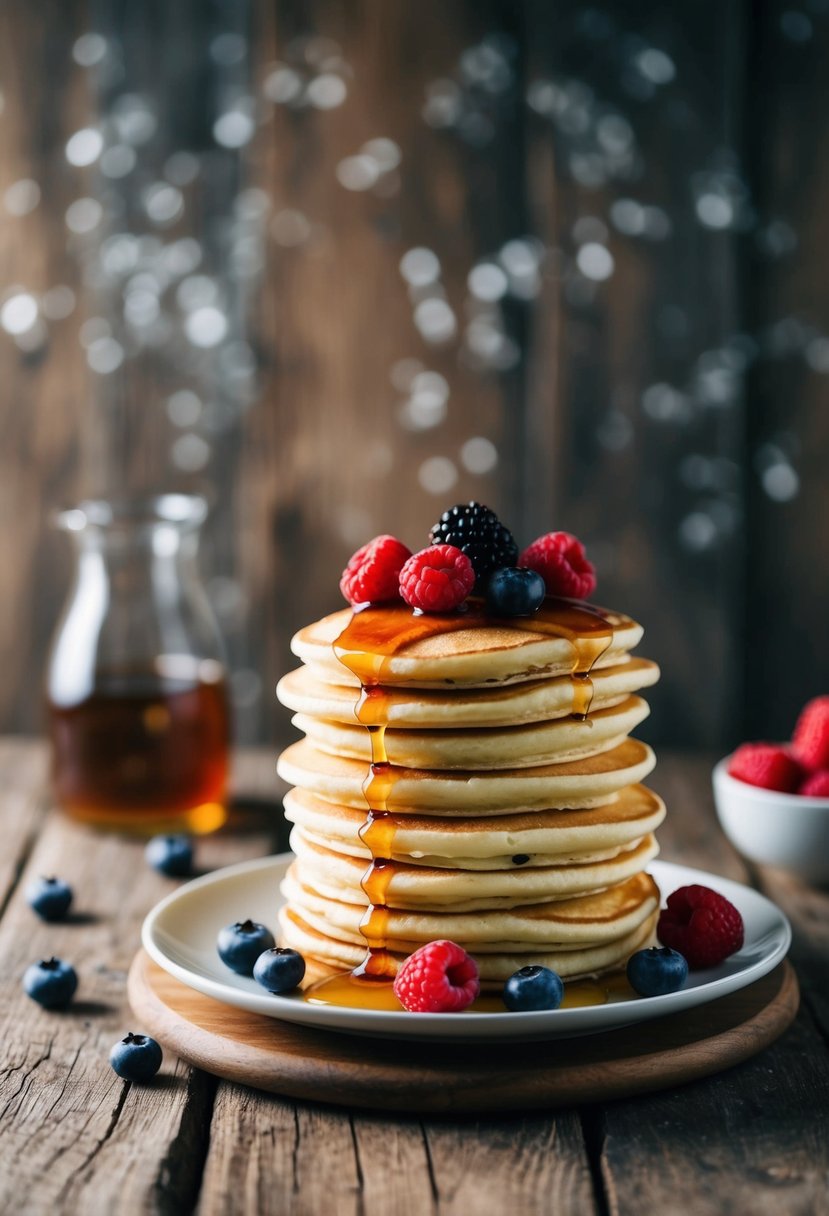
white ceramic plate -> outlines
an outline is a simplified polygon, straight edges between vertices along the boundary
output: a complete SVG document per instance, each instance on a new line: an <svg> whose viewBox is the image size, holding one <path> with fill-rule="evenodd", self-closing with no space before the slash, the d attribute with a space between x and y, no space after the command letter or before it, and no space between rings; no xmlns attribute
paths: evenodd
<svg viewBox="0 0 829 1216"><path fill-rule="evenodd" d="M649 868L665 899L677 887L698 882L723 893L741 912L745 925L745 945L716 969L693 972L681 991L652 998L624 998L599 1006L531 1012L424 1014L365 1010L310 1004L297 995L279 996L268 994L255 981L232 973L219 959L215 945L218 932L223 926L248 917L275 928L276 911L280 903L279 884L293 855L285 854L231 866L185 884L159 903L143 922L142 943L153 960L182 983L221 1002L285 1021L346 1033L413 1039L546 1039L600 1032L686 1010L747 986L770 971L786 955L791 939L790 925L781 911L763 895L734 881L675 864L656 862Z"/></svg>

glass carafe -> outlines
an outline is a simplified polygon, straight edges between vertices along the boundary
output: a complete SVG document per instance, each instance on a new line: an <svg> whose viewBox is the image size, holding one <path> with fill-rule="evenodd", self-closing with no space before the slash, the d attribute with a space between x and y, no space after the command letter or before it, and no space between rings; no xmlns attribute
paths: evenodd
<svg viewBox="0 0 829 1216"><path fill-rule="evenodd" d="M208 510L204 498L173 493L139 501L89 501L59 515L58 522L76 544L76 574L73 588L57 630L48 666L47 690L54 793L59 804L71 817L99 827L148 835L164 831L209 832L225 821L229 752L229 717L223 646L197 567L198 532Z"/></svg>

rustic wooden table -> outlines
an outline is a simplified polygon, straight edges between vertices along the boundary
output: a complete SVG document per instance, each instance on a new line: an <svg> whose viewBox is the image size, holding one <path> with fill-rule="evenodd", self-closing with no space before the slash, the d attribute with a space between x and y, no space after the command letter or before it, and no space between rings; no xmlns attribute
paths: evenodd
<svg viewBox="0 0 829 1216"><path fill-rule="evenodd" d="M106 1061L111 1043L135 1025L125 999L125 976L138 944L140 920L173 883L146 868L140 844L88 833L68 824L51 810L46 785L46 754L39 742L0 741L0 994L0 1211L27 1213L180 1213L404 1214L606 1214L813 1213L829 1211L829 897L771 872L748 870L724 841L713 820L707 759L662 755L654 784L668 801L669 817L660 833L664 859L686 862L759 886L785 909L796 929L792 956L802 988L802 1008L792 1028L764 1054L717 1077L669 1092L565 1112L499 1119L408 1119L287 1101L215 1079L167 1056L157 1082L143 1088L118 1080ZM208 869L284 847L284 830L276 813L256 813L256 802L275 804L274 756L249 752L239 757L236 785L241 800L231 829L199 843L199 868ZM53 954L72 960L81 977L78 998L68 1013L43 1012L22 993L19 980L28 962ZM66 924L41 924L26 906L22 889L29 877L49 873L62 874L75 888L77 912Z"/></svg>

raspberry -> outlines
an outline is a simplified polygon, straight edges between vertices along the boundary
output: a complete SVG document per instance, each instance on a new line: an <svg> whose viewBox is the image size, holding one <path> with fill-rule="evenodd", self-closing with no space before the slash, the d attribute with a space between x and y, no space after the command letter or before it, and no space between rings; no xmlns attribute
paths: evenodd
<svg viewBox="0 0 829 1216"><path fill-rule="evenodd" d="M657 927L657 935L661 943L681 953L692 970L715 966L742 947L744 939L744 924L739 912L724 896L702 885L689 885L676 890L667 898L667 906L660 914Z"/></svg>
<svg viewBox="0 0 829 1216"><path fill-rule="evenodd" d="M807 769L829 769L829 696L820 696L808 702L802 711L796 725L792 742L792 751L797 760Z"/></svg>
<svg viewBox="0 0 829 1216"><path fill-rule="evenodd" d="M522 552L518 560L518 566L535 570L544 580L548 595L586 599L594 592L596 585L595 568L586 557L584 547L577 538L567 532L551 532L537 539Z"/></svg>
<svg viewBox="0 0 829 1216"><path fill-rule="evenodd" d="M474 960L457 944L448 940L437 940L424 945L407 958L398 971L393 988L396 997L407 1011L433 1013L462 1011L474 1001L480 990L478 968Z"/></svg>
<svg viewBox="0 0 829 1216"><path fill-rule="evenodd" d="M500 521L495 513L484 505L473 501L468 504L458 504L444 512L430 532L430 539L434 545L449 544L458 547L471 561L481 593L488 577L494 570L516 565L518 547L511 533Z"/></svg>
<svg viewBox="0 0 829 1216"><path fill-rule="evenodd" d="M447 545L433 545L409 558L400 572L400 594L409 605L422 611L440 613L449 611L459 606L472 591L475 581L475 572L469 558L456 547Z"/></svg>
<svg viewBox="0 0 829 1216"><path fill-rule="evenodd" d="M729 775L746 783L766 789L784 792L794 792L802 778L802 770L797 762L786 749L780 746L766 743L746 743L737 748L732 757L728 766Z"/></svg>
<svg viewBox="0 0 829 1216"><path fill-rule="evenodd" d="M796 792L803 796L829 798L829 770L820 770L811 774L799 787Z"/></svg>
<svg viewBox="0 0 829 1216"><path fill-rule="evenodd" d="M376 537L354 553L342 575L339 586L344 598L353 605L370 602L392 601L399 598L399 577L401 569L411 555L411 551L397 539L388 534Z"/></svg>

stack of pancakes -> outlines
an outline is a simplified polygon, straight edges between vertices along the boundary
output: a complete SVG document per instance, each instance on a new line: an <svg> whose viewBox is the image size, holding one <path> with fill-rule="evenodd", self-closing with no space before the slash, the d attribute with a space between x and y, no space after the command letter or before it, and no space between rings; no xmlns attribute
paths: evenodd
<svg viewBox="0 0 829 1216"><path fill-rule="evenodd" d="M390 973L418 946L441 937L455 940L476 958L484 983L501 983L520 967L536 962L570 979L618 967L652 936L660 894L645 868L658 851L653 833L665 814L660 798L639 784L655 765L650 747L627 736L649 713L637 692L658 680L656 664L629 655L642 636L641 626L618 613L603 613L604 637L581 667L586 651L573 631L573 612L561 610L569 626L556 633L556 610L548 601L538 621L455 621L444 630L439 620L412 629L412 613L405 606L338 612L298 632L292 646L304 665L282 678L277 693L306 737L281 754L278 772L294 787L284 800L295 858L282 885L281 939L319 967L343 971L360 965L369 946Z"/></svg>

